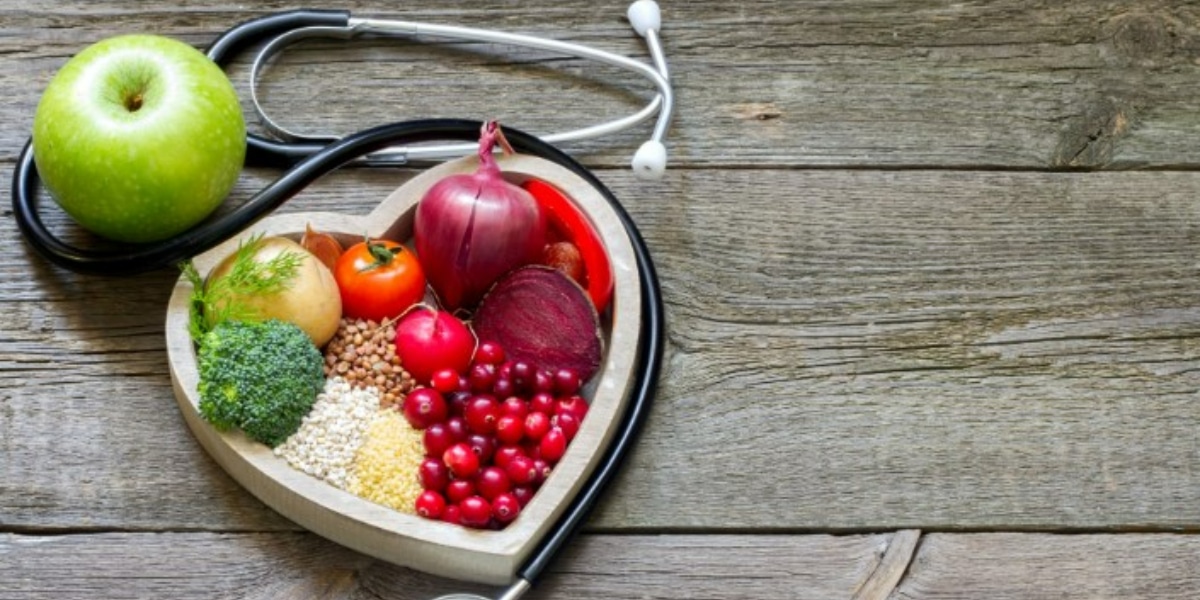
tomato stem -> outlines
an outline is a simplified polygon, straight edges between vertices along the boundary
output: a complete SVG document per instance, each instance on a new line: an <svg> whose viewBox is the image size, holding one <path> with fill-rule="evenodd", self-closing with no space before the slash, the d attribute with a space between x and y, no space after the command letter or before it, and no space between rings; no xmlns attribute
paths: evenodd
<svg viewBox="0 0 1200 600"><path fill-rule="evenodd" d="M390 265L397 255L405 249L401 246L394 249L389 249L383 242L373 241L367 238L367 250L374 260L372 263L361 269L359 272L366 272L378 268Z"/></svg>

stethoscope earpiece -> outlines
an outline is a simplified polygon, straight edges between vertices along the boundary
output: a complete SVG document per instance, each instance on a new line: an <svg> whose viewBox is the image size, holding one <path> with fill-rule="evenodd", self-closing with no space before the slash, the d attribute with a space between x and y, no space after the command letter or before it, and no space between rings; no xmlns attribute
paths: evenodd
<svg viewBox="0 0 1200 600"><path fill-rule="evenodd" d="M664 172L667 162L667 154L665 146L660 142L652 140L644 143L640 146L633 159L632 166L636 176L641 179L647 180L660 178Z"/></svg>
<svg viewBox="0 0 1200 600"><path fill-rule="evenodd" d="M627 16L633 28L640 36L645 37L650 30L657 31L661 30L661 13L658 4L653 0L637 0L630 5L627 12Z"/></svg>
<svg viewBox="0 0 1200 600"><path fill-rule="evenodd" d="M594 139L630 128L657 115L650 141L662 146L674 111L674 98L667 65L658 33L661 26L660 10L655 0L636 0L627 11L630 24L644 40L651 58L651 64L587 45L510 32L391 19L357 18L346 12L318 11L295 11L277 14L244 23L223 34L208 50L209 57L222 66L230 60L234 52L264 38L271 37L258 51L252 64L249 77L250 105L264 127L275 139L251 136L251 145L305 146L326 145L340 136L323 133L307 133L290 130L268 115L259 99L258 84L274 57L296 42L310 38L353 39L361 36L386 37L421 37L493 43L536 49L598 62L639 74L653 84L657 93L640 109L628 115L570 130L538 135L544 142L555 144ZM441 144L416 147L390 147L355 161L376 166L409 164L415 162L456 158L476 151L472 144ZM638 176L644 178L660 177L666 166L665 147L660 161L650 160L649 165L661 164L658 168L638 169ZM634 166L646 163L647 158L635 159Z"/></svg>

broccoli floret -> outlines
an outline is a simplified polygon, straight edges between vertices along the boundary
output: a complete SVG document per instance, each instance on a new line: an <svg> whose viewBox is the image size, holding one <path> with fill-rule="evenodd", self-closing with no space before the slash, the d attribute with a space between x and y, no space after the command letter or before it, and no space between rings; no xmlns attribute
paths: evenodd
<svg viewBox="0 0 1200 600"><path fill-rule="evenodd" d="M201 338L198 361L199 371L199 408L202 416L220 430L239 428L251 438L272 447L281 443L297 430L324 386L323 357L306 334L296 325L278 319L260 322L223 321Z"/></svg>

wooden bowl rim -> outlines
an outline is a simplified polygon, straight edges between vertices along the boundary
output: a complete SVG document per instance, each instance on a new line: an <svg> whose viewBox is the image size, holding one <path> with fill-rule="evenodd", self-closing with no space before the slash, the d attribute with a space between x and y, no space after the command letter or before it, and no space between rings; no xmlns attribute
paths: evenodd
<svg viewBox="0 0 1200 600"><path fill-rule="evenodd" d="M442 576L491 584L505 584L554 523L597 464L626 406L638 355L637 350L642 320L638 268L632 245L618 215L601 193L573 172L550 161L527 155L497 156L507 178L538 177L557 186L575 200L595 226L607 248L614 271L615 286L602 368L589 387L592 405L579 433L558 465L516 521L502 531L481 531L429 520L378 505L294 469L264 445L253 442L239 432L219 432L198 414L196 391L198 379L195 349L187 329L190 284L182 277L177 281L169 302L165 327L170 369L177 402L192 433L215 460L246 489L281 514L317 534L380 559ZM442 163L408 180L365 217L323 212L272 215L193 260L202 277L206 275L244 239L256 234L298 237L309 222L317 229L351 237L393 235L411 230L412 210L426 190L447 174L474 172L479 160L473 156Z"/></svg>

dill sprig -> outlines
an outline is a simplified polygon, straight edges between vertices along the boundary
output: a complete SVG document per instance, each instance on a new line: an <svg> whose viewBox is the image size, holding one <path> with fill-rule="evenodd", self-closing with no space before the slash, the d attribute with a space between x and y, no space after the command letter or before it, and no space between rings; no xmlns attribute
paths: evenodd
<svg viewBox="0 0 1200 600"><path fill-rule="evenodd" d="M192 285L193 289L189 301L189 333L197 343L205 334L219 323L227 320L256 321L260 319L257 311L242 300L248 296L276 294L290 288L305 258L300 252L284 251L268 260L261 262L254 259L263 235L257 234L239 244L230 269L224 276L205 282L190 259L181 263L179 267L185 277Z"/></svg>

